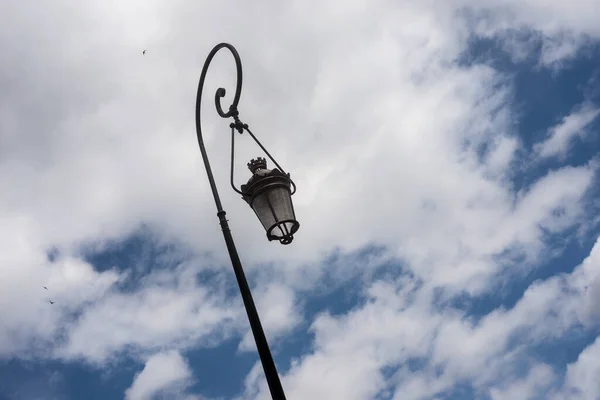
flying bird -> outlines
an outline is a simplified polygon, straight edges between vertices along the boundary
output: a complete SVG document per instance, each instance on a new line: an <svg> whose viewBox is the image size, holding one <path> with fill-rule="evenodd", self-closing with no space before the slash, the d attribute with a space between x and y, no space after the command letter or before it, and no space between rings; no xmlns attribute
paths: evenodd
<svg viewBox="0 0 600 400"><path fill-rule="evenodd" d="M46 286L43 286L44 289L48 290Z"/></svg>
<svg viewBox="0 0 600 400"><path fill-rule="evenodd" d="M50 304L53 304L56 303L50 300L49 301Z"/></svg>
<svg viewBox="0 0 600 400"><path fill-rule="evenodd" d="M144 49L142 53L144 56L146 52L146 49Z"/></svg>

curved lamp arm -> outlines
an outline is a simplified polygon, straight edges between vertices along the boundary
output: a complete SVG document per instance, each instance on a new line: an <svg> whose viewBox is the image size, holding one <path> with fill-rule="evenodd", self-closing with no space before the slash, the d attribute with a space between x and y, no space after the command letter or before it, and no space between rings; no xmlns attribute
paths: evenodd
<svg viewBox="0 0 600 400"><path fill-rule="evenodd" d="M201 105L202 93L208 68L216 53L223 48L227 48L232 54L236 63L237 77L236 89L233 101L227 112L224 112L221 105L221 98L225 96L226 91L223 87L216 90L215 97L215 104L217 111L222 118L234 117L237 123L239 121L237 107L241 95L242 81L242 71L241 60L237 51L233 46L227 43L220 43L213 48L209 54L204 64L201 74L198 87L195 112L195 119L197 136L200 149L215 202L218 212L224 211L219 197L202 136L201 125Z"/></svg>

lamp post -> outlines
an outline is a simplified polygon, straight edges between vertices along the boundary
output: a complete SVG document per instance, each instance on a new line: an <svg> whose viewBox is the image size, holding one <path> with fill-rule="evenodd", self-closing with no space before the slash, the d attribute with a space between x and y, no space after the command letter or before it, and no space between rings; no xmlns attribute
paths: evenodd
<svg viewBox="0 0 600 400"><path fill-rule="evenodd" d="M197 95L195 113L196 130L200 149L217 210L217 214L249 321L272 398L276 400L285 400L285 396L272 355L259 318L233 239L220 199L202 137L201 126L201 106L202 92L208 68L215 54L222 48L227 48L232 54L236 63L237 75L236 89L233 101L227 112L223 111L220 100L225 96L226 90L220 87L215 94L215 104L218 114L223 118L233 118L231 125L231 158L230 181L231 186L253 209L266 231L268 240L278 240L284 245L292 242L294 233L298 230L299 224L296 220L291 197L296 188L294 183L250 130L248 126L240 121L237 106L241 95L242 77L241 61L237 50L229 43L220 43L211 50L204 64L200 77ZM249 162L248 166L253 175L246 184L237 189L233 183L234 169L234 153L235 131L242 133L247 132L277 167L272 170L267 169L266 159L260 157Z"/></svg>

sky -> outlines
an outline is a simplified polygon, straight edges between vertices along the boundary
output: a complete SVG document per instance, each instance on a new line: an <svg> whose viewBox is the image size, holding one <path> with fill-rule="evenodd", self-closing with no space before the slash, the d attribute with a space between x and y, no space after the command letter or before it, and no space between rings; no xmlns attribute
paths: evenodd
<svg viewBox="0 0 600 400"><path fill-rule="evenodd" d="M222 104L229 104L235 85L235 63L225 50L216 56L206 79L202 126L217 185L288 399L400 400L423 399L600 399L600 112L600 1L396 0L259 0L252 2L171 0L82 2L71 0L0 0L0 393L0 400L40 400L103 399L262 400L270 397L223 240L196 138L193 114L199 75L206 56L218 42L232 43L241 55L244 77L239 114L297 184L293 198L300 229L288 247L269 241L251 209L229 186L229 123L216 114L211 94L220 86L229 91ZM249 178L247 160L264 155L246 134L236 140L235 181L238 186Z"/></svg>

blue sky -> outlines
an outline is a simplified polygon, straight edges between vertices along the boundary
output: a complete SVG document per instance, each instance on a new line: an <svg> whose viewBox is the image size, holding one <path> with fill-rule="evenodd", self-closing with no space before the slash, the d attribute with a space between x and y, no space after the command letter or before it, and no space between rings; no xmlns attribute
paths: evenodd
<svg viewBox="0 0 600 400"><path fill-rule="evenodd" d="M191 111L202 63L213 45L226 40L239 49L245 71L240 115L298 183L295 204L301 227L290 247L267 241L251 210L228 187L228 122L219 119L210 100L217 86L233 87L233 62L218 55L208 76L203 114L207 145L230 224L289 399L600 399L600 219L598 215L600 131L600 31L596 23L600 2L510 2L454 0L441 5L406 1L352 1L341 7L335 0L234 5L233 0L213 5L158 0L86 6L65 1L24 5L0 1L8 22L0 28L0 49L8 60L0 69L0 216L0 294L0 400L58 399L269 399L269 395L219 228L195 138ZM260 152L243 136L236 150L236 179L245 179L245 163Z"/></svg>

